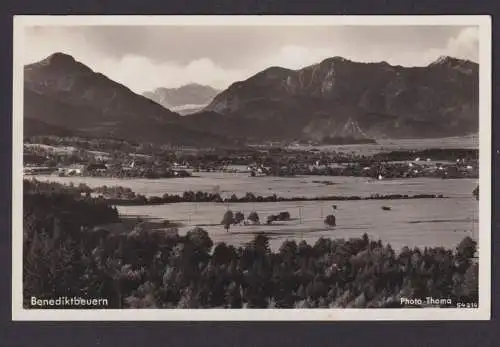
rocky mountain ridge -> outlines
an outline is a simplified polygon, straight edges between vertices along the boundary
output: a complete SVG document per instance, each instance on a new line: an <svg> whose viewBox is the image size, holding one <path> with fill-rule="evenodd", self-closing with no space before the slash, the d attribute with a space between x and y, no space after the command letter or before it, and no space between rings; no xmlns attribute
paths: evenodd
<svg viewBox="0 0 500 347"><path fill-rule="evenodd" d="M275 131L269 131L267 136L278 137L281 133L288 137L306 137L313 138L345 136L380 138L415 138L457 136L478 131L478 64L450 57L441 57L427 66L421 67L392 66L385 62L375 63L358 63L339 57L334 57L298 70L292 70L279 67L271 67L243 81L236 82L217 96L205 110L219 113L231 117L279 123L281 127Z"/></svg>
<svg viewBox="0 0 500 347"><path fill-rule="evenodd" d="M478 132L478 63L447 57L442 57L425 67L411 67L393 66L387 63L358 63L339 57L328 58L319 63L297 70L273 67L263 70L246 80L233 83L230 87L216 95L203 110L184 117L108 78L63 53L56 53L41 61L24 67L24 103L25 119L30 119L29 134L49 132L65 133L72 130L94 136L121 138L141 142L152 142L196 146L218 146L245 142L282 141L336 139L424 138L460 136ZM200 89L197 85L191 85L188 89Z"/></svg>

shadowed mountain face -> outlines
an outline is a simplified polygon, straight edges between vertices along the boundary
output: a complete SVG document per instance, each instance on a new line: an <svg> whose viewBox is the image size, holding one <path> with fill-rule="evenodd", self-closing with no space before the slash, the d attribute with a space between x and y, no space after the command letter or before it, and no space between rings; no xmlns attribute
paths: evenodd
<svg viewBox="0 0 500 347"><path fill-rule="evenodd" d="M67 128L62 127L48 124L40 120L29 118L25 118L23 126L24 136L27 137L42 135L51 135L63 137L68 137L80 135L77 131L71 130Z"/></svg>
<svg viewBox="0 0 500 347"><path fill-rule="evenodd" d="M463 135L478 132L478 64L445 56L425 67L410 67L392 66L386 63L356 63L337 56L299 70L291 70L278 67L269 68L244 81L235 83L216 97L204 110L218 113L227 119L237 119L245 129L234 129L235 132L246 133L251 138L294 139L320 139L326 137L379 138L427 138Z"/></svg>
<svg viewBox="0 0 500 347"><path fill-rule="evenodd" d="M25 66L24 77L24 100L25 134L51 134L63 136L72 133L96 137L110 137L134 141L203 147L224 146L246 141L255 142L267 140L301 140L391 138L426 138L464 135L478 132L478 64L444 56L426 67L409 68L381 63L358 63L335 57L299 70L271 67L244 81L234 83L226 90L217 95L203 111L183 117L92 70L65 54L55 53L43 61ZM190 85L176 90L177 99L171 103L198 102L203 99L191 99L179 90L206 91L203 98L213 97L214 92L200 86Z"/></svg>
<svg viewBox="0 0 500 347"><path fill-rule="evenodd" d="M46 131L50 133L59 132L63 129L75 130L82 134L99 137L111 137L143 142L153 142L180 145L192 145L199 146L225 144L225 139L197 131L182 123L182 119L179 115L144 97L134 93L129 89L99 73L94 72L86 66L74 60L70 55L56 53L42 61L25 66L24 73L24 116L29 122L29 133L36 134Z"/></svg>
<svg viewBox="0 0 500 347"><path fill-rule="evenodd" d="M204 86L197 84L190 84L177 88L158 88L152 92L146 92L142 95L169 109L174 110L180 114L196 112L202 109L212 101L219 91L209 86Z"/></svg>

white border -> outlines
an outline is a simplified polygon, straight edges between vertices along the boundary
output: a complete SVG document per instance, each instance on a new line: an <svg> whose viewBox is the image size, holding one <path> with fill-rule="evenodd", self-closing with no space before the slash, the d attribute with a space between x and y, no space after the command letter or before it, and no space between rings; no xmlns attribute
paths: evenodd
<svg viewBox="0 0 500 347"><path fill-rule="evenodd" d="M491 307L491 114L491 16L481 16L14 16L13 95L13 118L12 245L12 319L26 321L142 321L146 320L183 321L249 321L272 320L290 321L395 320L489 320ZM336 26L340 25L371 26L449 26L458 25L479 27L480 103L480 150L479 161L480 165L479 242L480 253L479 266L479 309L441 309L437 308L415 309L199 309L176 309L72 310L45 310L23 309L22 304L22 186L23 120L23 27L36 25L45 26L94 26L98 25L115 26L164 26L168 25L211 26Z"/></svg>

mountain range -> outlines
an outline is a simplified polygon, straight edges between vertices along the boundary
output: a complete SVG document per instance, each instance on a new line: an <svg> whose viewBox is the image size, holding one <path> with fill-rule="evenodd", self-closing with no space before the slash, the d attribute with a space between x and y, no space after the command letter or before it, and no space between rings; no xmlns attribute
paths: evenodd
<svg viewBox="0 0 500 347"><path fill-rule="evenodd" d="M426 138L464 135L478 132L478 63L444 56L425 67L411 67L393 66L386 63L358 63L339 57L334 57L298 70L271 67L243 81L236 82L220 93L212 88L193 84L175 89L160 88L150 93L139 95L63 53L56 53L41 61L24 67L24 91L25 135L50 133L59 134L75 132L97 136L108 136L138 141L203 146L217 146L245 142L308 140L320 140L326 138L376 139L383 138ZM207 105L196 113L183 117L169 109L186 107L190 104Z"/></svg>
<svg viewBox="0 0 500 347"><path fill-rule="evenodd" d="M206 146L227 144L226 138L194 129L184 122L181 116L113 81L101 74L95 72L69 55L61 53L55 53L41 61L24 67L24 103L25 135L73 133L95 137L109 137L140 142L151 142L178 145Z"/></svg>
<svg viewBox="0 0 500 347"><path fill-rule="evenodd" d="M192 83L176 88L158 88L151 92L144 92L142 95L156 102L166 108L176 112L182 115L186 115L200 111L209 104L220 91L212 87L208 86Z"/></svg>
<svg viewBox="0 0 500 347"><path fill-rule="evenodd" d="M392 66L386 63L358 63L338 57L334 57L296 71L273 66L244 81L235 83L216 97L205 109L238 120L251 119L258 131L247 134L273 138L310 138L319 139L325 137L383 138L424 138L458 136L478 131L478 64L449 57L442 57L425 67L412 67Z"/></svg>

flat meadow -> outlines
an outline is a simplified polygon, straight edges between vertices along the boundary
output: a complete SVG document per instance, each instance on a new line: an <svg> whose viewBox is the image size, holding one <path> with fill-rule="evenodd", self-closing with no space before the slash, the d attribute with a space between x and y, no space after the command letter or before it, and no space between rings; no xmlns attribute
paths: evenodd
<svg viewBox="0 0 500 347"><path fill-rule="evenodd" d="M199 226L206 230L214 241L237 245L250 241L257 232L265 232L271 239L271 248L277 249L285 239L303 240L313 244L319 237L345 238L358 237L365 232L372 237L390 243L394 248L435 246L454 247L467 235L477 240L478 232L478 202L471 194L477 183L477 179L444 179L422 178L391 180L378 180L356 177L305 176L289 177L249 177L246 173L200 172L196 177L161 179L120 179L85 177L35 176L38 180L77 184L84 183L91 187L106 185L128 187L138 194L149 196L168 194L181 194L185 191L219 192L224 197L233 195L242 196L249 192L264 196L275 194L284 197L304 196L308 197L332 195L343 196L369 196L373 194L443 194L447 199L331 201L248 203L183 203L143 206L117 206L121 215L174 222L179 226L179 233L183 234L195 226ZM243 212L246 216L253 211L259 213L261 225L235 225L227 233L220 223L226 209ZM267 216L288 210L291 216L291 221L275 222L270 225L265 224ZM337 227L327 227L323 221L325 216L332 213L337 217ZM383 211L381 206L391 206L391 211ZM319 183L327 180L329 184Z"/></svg>

